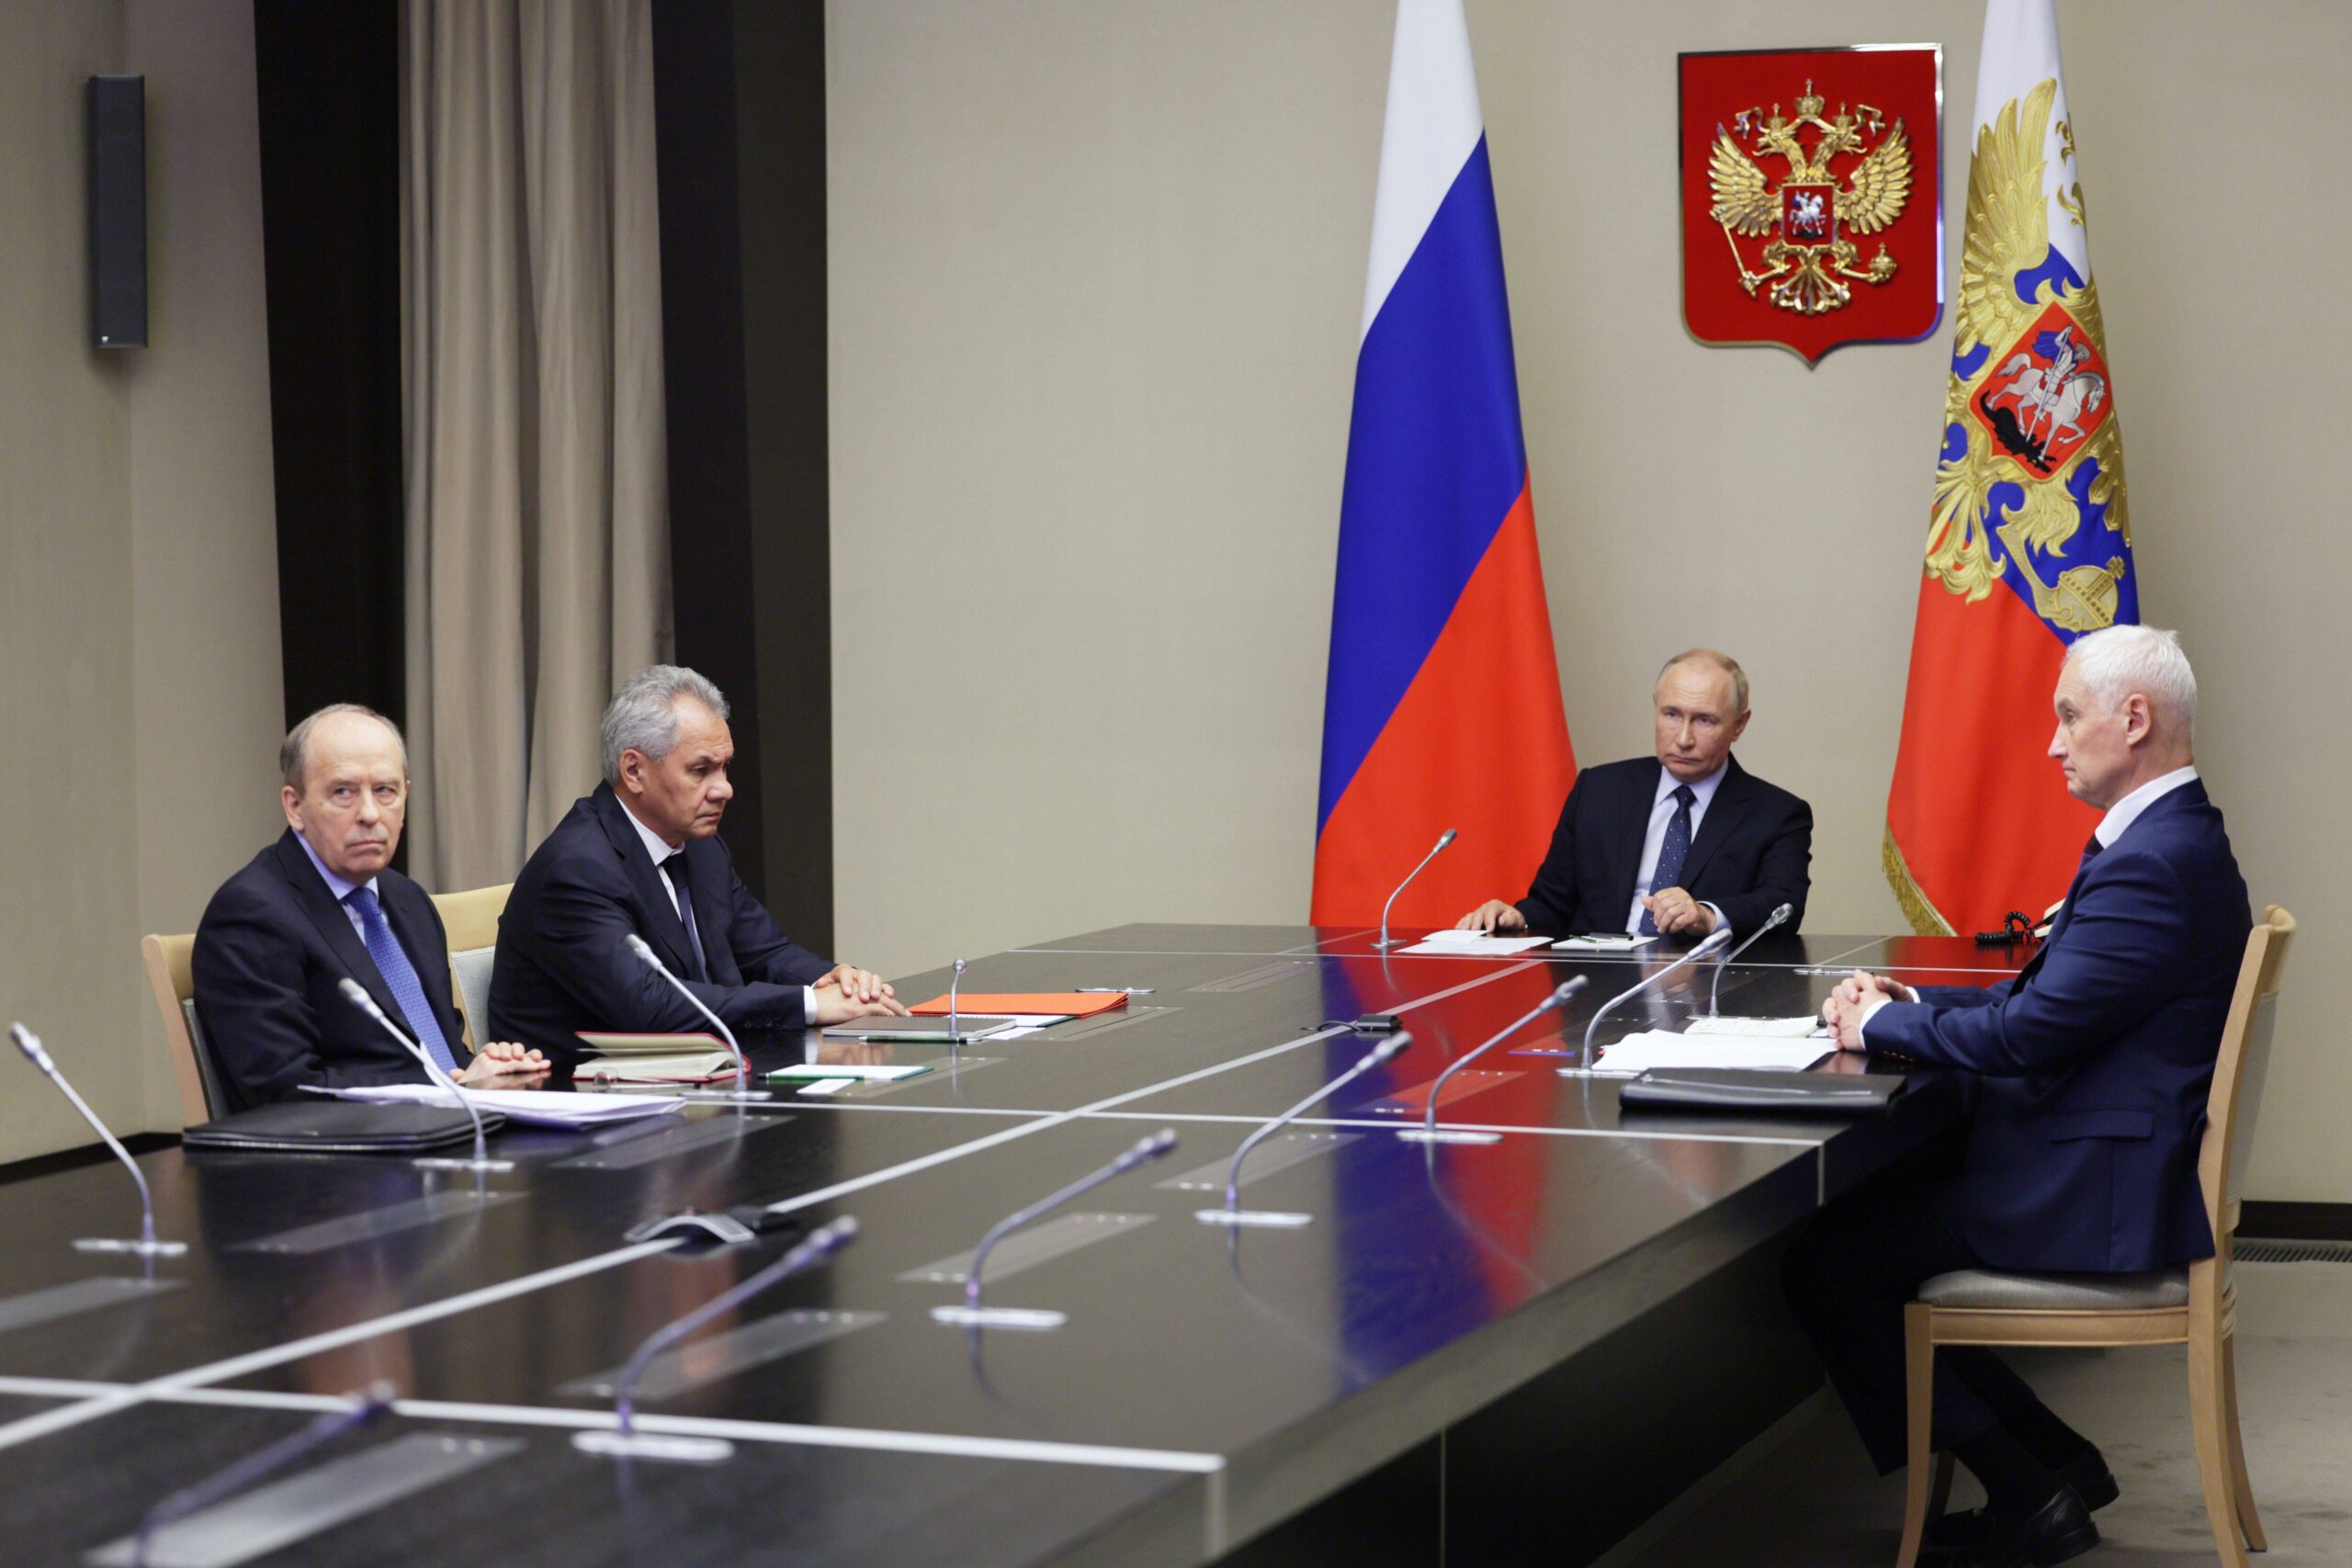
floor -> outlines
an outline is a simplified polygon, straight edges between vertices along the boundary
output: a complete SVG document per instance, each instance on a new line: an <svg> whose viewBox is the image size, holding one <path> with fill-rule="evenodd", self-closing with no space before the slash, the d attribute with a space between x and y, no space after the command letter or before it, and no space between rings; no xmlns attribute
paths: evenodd
<svg viewBox="0 0 2352 1568"><path fill-rule="evenodd" d="M2271 1550L2251 1560L2261 1568L2352 1568L2352 1264L2241 1264L2238 1360L2241 1406L2250 1473ZM1611 1553L1609 1568L1885 1568L1893 1560L1903 1511L1903 1477L1877 1478L1842 1412L1832 1404L1703 1501ZM2165 1348L2109 1352L2030 1352L2016 1361L2056 1412L2101 1446L2122 1487L2121 1498L2097 1516L2103 1544L2078 1561L2091 1568L2177 1568L2216 1562L2189 1438L2184 1349ZM1982 1498L1962 1472L1952 1506L1972 1506Z"/></svg>

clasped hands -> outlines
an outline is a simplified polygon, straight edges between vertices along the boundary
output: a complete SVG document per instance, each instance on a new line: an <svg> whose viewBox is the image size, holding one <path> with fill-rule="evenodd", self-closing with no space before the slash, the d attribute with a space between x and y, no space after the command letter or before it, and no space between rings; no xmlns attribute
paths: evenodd
<svg viewBox="0 0 2352 1568"><path fill-rule="evenodd" d="M1858 969L1839 982L1823 1006L1821 1015L1841 1051L1858 1052L1864 1049L1860 1032L1864 1020L1886 1002L1916 1002L1917 995L1906 984Z"/></svg>
<svg viewBox="0 0 2352 1568"><path fill-rule="evenodd" d="M896 999L895 989L876 974L845 964L838 964L813 982L817 1016L812 1021L821 1026L869 1016L908 1016L909 1009Z"/></svg>
<svg viewBox="0 0 2352 1568"><path fill-rule="evenodd" d="M1712 932L1717 924L1715 913L1682 887L1670 887L1643 897L1642 902L1661 933L1703 936ZM1513 905L1501 899L1490 899L1461 919L1455 929L1507 933L1526 930L1524 915Z"/></svg>

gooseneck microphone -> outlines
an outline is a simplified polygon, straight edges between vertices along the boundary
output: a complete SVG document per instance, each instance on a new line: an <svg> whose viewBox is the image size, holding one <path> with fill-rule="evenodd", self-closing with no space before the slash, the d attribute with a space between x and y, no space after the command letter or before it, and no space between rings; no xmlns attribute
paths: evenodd
<svg viewBox="0 0 2352 1568"><path fill-rule="evenodd" d="M1458 829L1450 828L1444 830L1432 848L1392 893L1384 907L1380 937L1375 945L1378 951L1386 952L1403 944L1401 941L1391 940L1388 933L1389 912L1396 899L1434 857L1458 838Z"/></svg>
<svg viewBox="0 0 2352 1568"><path fill-rule="evenodd" d="M639 1346L615 1381L616 1429L576 1431L572 1445L582 1451L615 1457L650 1458L710 1463L732 1454L734 1446L724 1439L639 1433L634 1427L634 1395L637 1385L656 1355L721 1315L793 1275L824 1262L857 1238L860 1229L854 1217L844 1215L817 1229L775 1262L656 1331Z"/></svg>
<svg viewBox="0 0 2352 1568"><path fill-rule="evenodd" d="M19 1021L9 1026L11 1038L30 1063L54 1084L130 1171L138 1188L142 1206L142 1232L137 1241L99 1238L77 1239L74 1244L77 1251L95 1253L126 1252L143 1257L175 1256L187 1252L187 1243L157 1240L153 1202L148 1182L133 1158L60 1072L38 1036Z"/></svg>
<svg viewBox="0 0 2352 1568"><path fill-rule="evenodd" d="M1589 984L1586 976L1579 975L1555 987L1537 1006L1469 1053L1453 1062L1433 1080L1428 1096L1422 1128L1400 1130L1399 1136L1408 1141L1430 1143L1463 1143L1489 1144L1500 1141L1500 1134L1495 1133L1449 1130L1440 1133L1435 1122L1442 1089L1452 1077L1545 1012L1556 1010Z"/></svg>
<svg viewBox="0 0 2352 1568"><path fill-rule="evenodd" d="M967 960L959 955L954 961L949 997L948 1040L952 1051L962 1043L958 1008L958 994L961 978L967 968Z"/></svg>
<svg viewBox="0 0 2352 1568"><path fill-rule="evenodd" d="M1651 988L1677 971L1705 956L1728 946L1733 933L1726 928L1718 928L1679 958L1607 1001L1596 1011L1588 1027L1583 1043L1580 1067L1561 1069L1563 1076L1574 1075L1589 1069L1592 1066L1594 1039L1599 1024L1607 1014L1621 1004Z"/></svg>
<svg viewBox="0 0 2352 1568"><path fill-rule="evenodd" d="M1228 1166L1223 1208L1197 1210L1194 1217L1202 1223L1232 1225L1260 1225L1289 1228L1311 1224L1312 1214L1240 1210L1238 1201L1239 1177L1245 1159L1257 1145L1279 1129L1363 1074L1392 1060L1413 1043L1409 1032L1400 1032L1385 1039L1348 1069L1286 1111L1259 1126L1240 1144Z"/></svg>
<svg viewBox="0 0 2352 1568"><path fill-rule="evenodd" d="M1065 1314L1028 1309L988 1309L981 1305L984 1266L989 1251L1004 1236L1080 1195L1138 1167L1162 1157L1176 1146L1179 1138L1173 1129L1164 1129L1136 1143L1107 1165L995 1224L981 1238L967 1269L963 1304L934 1307L931 1315L937 1321L962 1325L990 1325L1035 1329L1057 1327L1068 1320Z"/></svg>
<svg viewBox="0 0 2352 1568"><path fill-rule="evenodd" d="M379 1381L364 1393L350 1394L352 1404L326 1411L303 1428L243 1457L209 1478L164 1496L142 1518L129 1557L130 1568L145 1568L154 1534L168 1525L214 1505L349 1432L370 1424L391 1410L395 1393L390 1382Z"/></svg>
<svg viewBox="0 0 2352 1568"><path fill-rule="evenodd" d="M748 1059L732 1032L718 1016L666 967L649 944L636 932L628 932L624 935L625 943L633 953L680 994L690 1005L714 1026L727 1043L737 1063L737 1075L740 1084L748 1089L751 1074Z"/></svg>
<svg viewBox="0 0 2352 1568"><path fill-rule="evenodd" d="M479 1172L512 1170L514 1163L510 1160L492 1160L487 1157L485 1127L479 1110L455 1081L420 1043L391 1021L365 989L354 979L346 976L338 982L340 992L396 1040L424 1066L429 1079L450 1095L473 1122L474 1153L470 1161L434 1156L422 1157L410 1162L417 1168L427 1169L465 1169Z"/></svg>
<svg viewBox="0 0 2352 1568"><path fill-rule="evenodd" d="M1724 971L1759 939L1789 919L1794 911L1792 904L1784 902L1773 910L1768 919L1740 945L1728 953L1716 964L1711 987L1709 1008L1710 1017L1718 1014L1717 999Z"/></svg>

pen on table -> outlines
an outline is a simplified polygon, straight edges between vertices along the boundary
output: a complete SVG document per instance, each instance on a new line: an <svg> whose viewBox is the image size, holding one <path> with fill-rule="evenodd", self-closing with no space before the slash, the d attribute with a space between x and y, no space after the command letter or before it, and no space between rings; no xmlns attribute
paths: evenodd
<svg viewBox="0 0 2352 1568"><path fill-rule="evenodd" d="M1141 995L1156 994L1154 987L1080 987L1075 988L1074 994L1111 994Z"/></svg>

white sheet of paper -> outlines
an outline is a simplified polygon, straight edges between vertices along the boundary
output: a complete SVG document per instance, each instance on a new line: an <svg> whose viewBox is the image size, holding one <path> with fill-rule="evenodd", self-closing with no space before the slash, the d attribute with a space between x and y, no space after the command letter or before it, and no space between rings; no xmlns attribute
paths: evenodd
<svg viewBox="0 0 2352 1568"><path fill-rule="evenodd" d="M1698 1037L1653 1030L1634 1034L1602 1050L1598 1066L1602 1072L1632 1074L1654 1068L1723 1068L1798 1071L1808 1069L1832 1052L1834 1043L1825 1039L1790 1039L1785 1037L1714 1034Z"/></svg>
<svg viewBox="0 0 2352 1568"><path fill-rule="evenodd" d="M680 1109L685 1102L682 1098L668 1096L619 1095L545 1090L489 1090L468 1089L460 1090L478 1111L501 1112L515 1122L560 1127L582 1127L658 1114ZM447 1092L432 1084L406 1084L311 1089L341 1099L382 1103L450 1104Z"/></svg>
<svg viewBox="0 0 2352 1568"><path fill-rule="evenodd" d="M1657 942L1657 936L1621 935L1592 935L1569 937L1551 944L1554 951L1577 952L1628 952Z"/></svg>
<svg viewBox="0 0 2352 1568"><path fill-rule="evenodd" d="M1788 1018L1711 1017L1691 1020L1684 1032L1694 1035L1733 1035L1752 1037L1801 1038L1810 1036L1824 1027L1818 1018L1808 1015Z"/></svg>
<svg viewBox="0 0 2352 1568"><path fill-rule="evenodd" d="M1484 956L1514 954L1545 944L1546 939L1540 937L1508 937L1476 931L1443 931L1401 950L1404 954L1471 955Z"/></svg>

